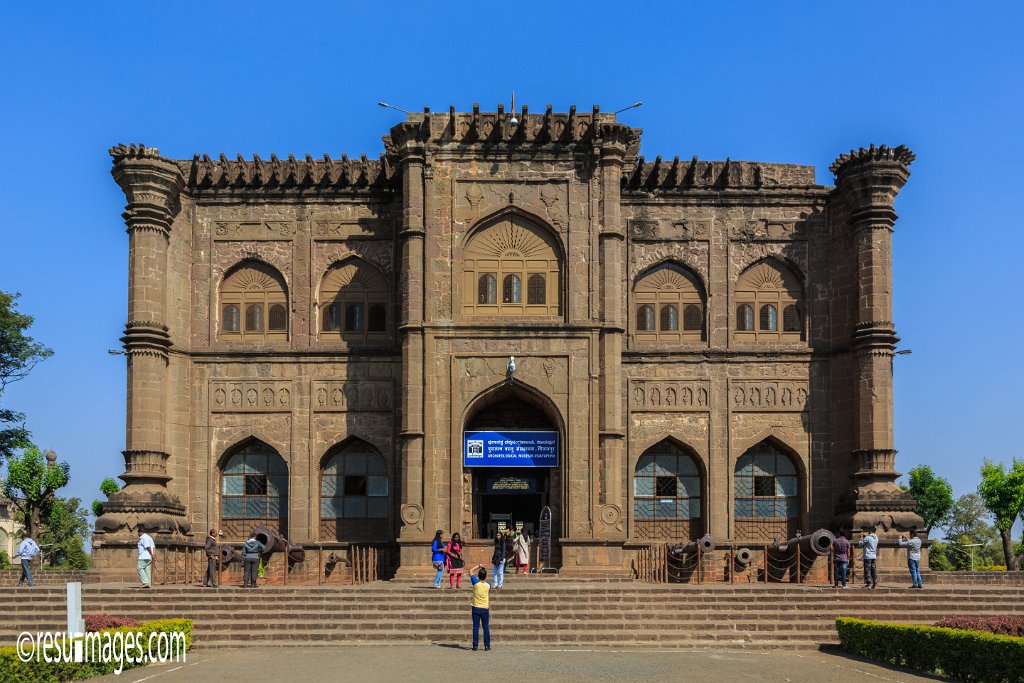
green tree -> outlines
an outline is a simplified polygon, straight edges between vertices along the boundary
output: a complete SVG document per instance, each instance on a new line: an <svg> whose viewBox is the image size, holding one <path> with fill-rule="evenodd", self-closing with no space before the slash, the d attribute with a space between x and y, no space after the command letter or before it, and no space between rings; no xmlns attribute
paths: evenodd
<svg viewBox="0 0 1024 683"><path fill-rule="evenodd" d="M1007 470L1002 463L997 464L986 459L981 469L982 480L977 489L986 507L995 518L995 525L1001 537L1006 567L1010 570L1018 569L1017 559L1013 552L1013 545L1011 534L1013 524L1024 511L1024 460L1014 458L1012 464Z"/></svg>
<svg viewBox="0 0 1024 683"><path fill-rule="evenodd" d="M99 488L102 493L109 498L109 496L120 491L120 487L113 478L107 476L101 483ZM98 518L104 513L103 502L99 500L94 500L91 505L93 515Z"/></svg>
<svg viewBox="0 0 1024 683"><path fill-rule="evenodd" d="M36 364L52 355L53 351L24 333L33 323L32 317L19 313L16 309L16 301L21 294L16 293L12 294L0 291L0 397L9 384L25 378ZM24 425L25 417L23 413L0 407L0 462L12 456L14 452L28 445L29 434Z"/></svg>
<svg viewBox="0 0 1024 683"><path fill-rule="evenodd" d="M39 541L49 565L64 567L71 569L87 569L88 559L84 552L83 539L89 532L88 511L81 504L80 499L56 497L47 505L42 516L42 527L39 533Z"/></svg>
<svg viewBox="0 0 1024 683"><path fill-rule="evenodd" d="M948 556L949 549L946 543L939 541L934 541L928 550L929 568L935 571L949 571L954 569L954 565L951 562Z"/></svg>
<svg viewBox="0 0 1024 683"><path fill-rule="evenodd" d="M909 493L917 503L916 512L924 519L926 531L930 534L933 527L941 525L949 514L953 506L953 498L952 487L946 479L935 475L929 465L919 465L909 471Z"/></svg>
<svg viewBox="0 0 1024 683"><path fill-rule="evenodd" d="M8 462L7 477L3 484L4 493L17 507L23 517L27 535L34 536L39 533L42 513L48 510L54 499L56 491L67 485L70 479L70 466L66 463L56 463L51 467L41 450L33 444L28 444L19 455L15 456Z"/></svg>
<svg viewBox="0 0 1024 683"><path fill-rule="evenodd" d="M943 525L946 541L946 556L955 570L966 570L971 568L971 559L973 554L975 565L979 566L992 563L988 555L988 550L993 542L998 541L998 533L990 522L990 517L980 496L975 493L968 493L956 499Z"/></svg>

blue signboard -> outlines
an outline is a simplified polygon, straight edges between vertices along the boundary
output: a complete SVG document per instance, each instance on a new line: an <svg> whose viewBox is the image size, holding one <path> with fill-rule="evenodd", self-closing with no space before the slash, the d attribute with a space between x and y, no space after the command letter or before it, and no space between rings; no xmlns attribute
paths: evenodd
<svg viewBox="0 0 1024 683"><path fill-rule="evenodd" d="M464 435L464 465L468 467L558 467L559 435L557 431L467 431Z"/></svg>

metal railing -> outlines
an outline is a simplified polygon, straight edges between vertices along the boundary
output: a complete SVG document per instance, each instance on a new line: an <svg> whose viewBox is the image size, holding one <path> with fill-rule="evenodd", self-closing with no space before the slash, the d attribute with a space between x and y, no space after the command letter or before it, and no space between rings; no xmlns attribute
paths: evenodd
<svg viewBox="0 0 1024 683"><path fill-rule="evenodd" d="M633 578L650 583L788 583L822 585L831 584L833 573L832 555L820 556L802 551L798 544L792 552L785 553L768 545L756 548L730 546L705 552L699 546L692 552L672 554L670 544L656 544L640 548L632 562Z"/></svg>

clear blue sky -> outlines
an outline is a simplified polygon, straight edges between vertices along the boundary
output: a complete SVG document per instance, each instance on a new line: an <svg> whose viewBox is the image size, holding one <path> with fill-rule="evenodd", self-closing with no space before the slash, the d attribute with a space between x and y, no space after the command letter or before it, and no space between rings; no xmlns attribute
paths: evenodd
<svg viewBox="0 0 1024 683"><path fill-rule="evenodd" d="M827 167L838 154L869 143L906 144L917 154L910 181L898 200L894 244L896 325L912 355L896 358L896 440L899 470L928 462L961 493L975 489L983 456L1005 461L1022 453L1018 429L1024 416L1024 373L1021 368L1021 195L1024 11L1019 3L698 3L403 3L133 2L9 3L0 22L0 142L7 162L0 164L0 289L22 291L21 309L37 318L32 333L57 353L26 380L7 389L4 405L26 411L37 444L55 450L73 466L70 493L92 501L102 478L123 472L125 360L105 352L118 346L126 314L127 240L120 216L125 200L109 175L108 148L117 142L143 142L179 159L198 153L378 155L382 136L401 116L374 105L380 99L408 109L507 105L511 91L532 109L600 106L608 112L642 99L646 105L621 117L645 130L643 154L814 164L821 183L832 184Z"/></svg>

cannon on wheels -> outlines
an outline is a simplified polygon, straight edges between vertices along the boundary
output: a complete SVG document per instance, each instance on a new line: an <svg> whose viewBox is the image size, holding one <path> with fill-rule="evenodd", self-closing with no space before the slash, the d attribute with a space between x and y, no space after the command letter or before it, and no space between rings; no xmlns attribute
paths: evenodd
<svg viewBox="0 0 1024 683"><path fill-rule="evenodd" d="M785 581L788 574L790 581L803 582L815 562L816 558L829 555L835 540L834 534L826 529L820 529L807 536L798 535L781 544L777 541L768 547L769 579L779 581Z"/></svg>

